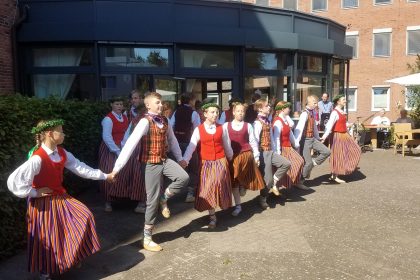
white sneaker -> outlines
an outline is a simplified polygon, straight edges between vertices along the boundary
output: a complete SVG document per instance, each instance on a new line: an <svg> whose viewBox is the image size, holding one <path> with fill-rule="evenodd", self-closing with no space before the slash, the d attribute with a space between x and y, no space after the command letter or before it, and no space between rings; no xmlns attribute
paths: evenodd
<svg viewBox="0 0 420 280"><path fill-rule="evenodd" d="M239 215L242 210L241 206L239 204L238 207L237 205L232 213L233 214L231 215L235 217Z"/></svg>
<svg viewBox="0 0 420 280"><path fill-rule="evenodd" d="M141 213L141 214L145 213L146 209L146 206L143 204L141 203L140 202L134 210L135 213Z"/></svg>
<svg viewBox="0 0 420 280"><path fill-rule="evenodd" d="M336 176L331 176L329 179L332 181L334 181L338 183L345 183L347 182L341 179Z"/></svg>
<svg viewBox="0 0 420 280"><path fill-rule="evenodd" d="M105 205L104 211L107 212L112 212L113 208L112 210L112 206L110 202L106 202Z"/></svg>
<svg viewBox="0 0 420 280"><path fill-rule="evenodd" d="M195 202L195 196L192 194L188 193L185 200L186 203L190 203Z"/></svg>

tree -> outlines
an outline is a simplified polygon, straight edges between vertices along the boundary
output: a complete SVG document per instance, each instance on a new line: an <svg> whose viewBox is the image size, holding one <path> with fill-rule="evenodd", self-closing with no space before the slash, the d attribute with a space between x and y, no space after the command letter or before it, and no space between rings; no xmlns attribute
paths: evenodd
<svg viewBox="0 0 420 280"><path fill-rule="evenodd" d="M416 123L416 127L420 127L420 86L411 86L409 87L410 91L410 95L408 97L408 104L412 109L410 113L410 114L412 118L415 122ZM420 72L420 54L417 54L417 56L416 61L412 64L407 64L407 66L411 73L416 73Z"/></svg>

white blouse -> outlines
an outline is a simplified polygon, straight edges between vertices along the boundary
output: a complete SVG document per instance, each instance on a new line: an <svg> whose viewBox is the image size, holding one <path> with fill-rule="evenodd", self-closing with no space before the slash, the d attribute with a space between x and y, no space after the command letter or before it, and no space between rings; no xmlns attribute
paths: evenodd
<svg viewBox="0 0 420 280"><path fill-rule="evenodd" d="M199 141L200 141L200 136L199 129L198 127L194 129L190 142L184 154L183 159L184 160L188 163L189 163L193 153L195 150ZM231 143L227 129L223 126L222 138L223 142L224 151L226 156L228 160L231 160L233 156L233 152L231 147ZM208 134L215 134L216 132L216 126L215 124L209 125L207 123L203 123L205 129Z"/></svg>
<svg viewBox="0 0 420 280"><path fill-rule="evenodd" d="M276 153L281 154L281 143L280 138L281 140L281 134L283 126L282 121L278 120L274 122L273 127L273 137L274 149L273 149ZM294 135L292 130L291 129L289 138L291 143L294 148L299 148L299 142L296 142ZM287 117L282 116L278 116L283 119L290 128L290 123Z"/></svg>
<svg viewBox="0 0 420 280"><path fill-rule="evenodd" d="M294 136L296 141L299 143L302 137L303 132L306 122L308 119L308 113L305 109L301 114L297 125L294 131ZM318 140L320 139L319 137L319 133L316 122L314 120L314 125L313 130L314 134L314 138Z"/></svg>
<svg viewBox="0 0 420 280"><path fill-rule="evenodd" d="M260 156L258 145L256 140L255 137L252 125L248 123L248 133L249 137L248 141L252 149L254 158L257 160L259 160L259 156ZM240 131L245 123L244 121L240 122L234 120L230 123L232 123L232 129L236 131ZM224 130L228 131L228 127L229 121L228 123L224 123L223 126Z"/></svg>
<svg viewBox="0 0 420 280"><path fill-rule="evenodd" d="M334 110L331 113L330 117L325 127L325 131L322 137L324 139L326 139L329 135L330 134L335 123L338 121L339 117L338 113ZM335 109L339 111L341 114L345 114L344 112L341 108L337 107Z"/></svg>
<svg viewBox="0 0 420 280"><path fill-rule="evenodd" d="M9 190L15 195L20 198L31 197L37 197L37 190L32 187L34 177L40 173L42 159L38 155L34 155L19 167L8 177L7 184ZM83 178L97 180L105 180L107 175L98 169L93 169L73 156L70 152L66 151L67 160L65 163L65 168L69 169L70 171ZM53 151L43 144L40 147L45 150L49 157L54 162L58 162L62 160L58 152L57 148Z"/></svg>
<svg viewBox="0 0 420 280"><path fill-rule="evenodd" d="M104 142L107 146L110 151L114 153L119 154L121 150L115 143L113 139L112 134L113 123L110 117L106 116L102 121L101 123L102 127L102 138ZM118 121L122 123L124 121L123 114L119 115L112 111L111 113L115 116Z"/></svg>

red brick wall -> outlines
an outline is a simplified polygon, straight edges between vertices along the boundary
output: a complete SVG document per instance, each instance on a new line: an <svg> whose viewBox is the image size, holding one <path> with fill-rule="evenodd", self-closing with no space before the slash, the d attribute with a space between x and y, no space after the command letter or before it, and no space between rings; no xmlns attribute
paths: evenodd
<svg viewBox="0 0 420 280"><path fill-rule="evenodd" d="M15 16L15 7L16 3L12 0L1 0L0 3L0 94L5 94L14 92L13 65L12 55L11 32L11 28L13 24Z"/></svg>

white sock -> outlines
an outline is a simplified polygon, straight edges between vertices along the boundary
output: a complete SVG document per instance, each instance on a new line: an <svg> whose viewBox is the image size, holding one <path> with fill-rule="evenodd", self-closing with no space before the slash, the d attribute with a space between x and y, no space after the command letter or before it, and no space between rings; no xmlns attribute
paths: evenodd
<svg viewBox="0 0 420 280"><path fill-rule="evenodd" d="M273 179L273 187L277 187L276 186L279 180L279 178L277 178L274 174Z"/></svg>

